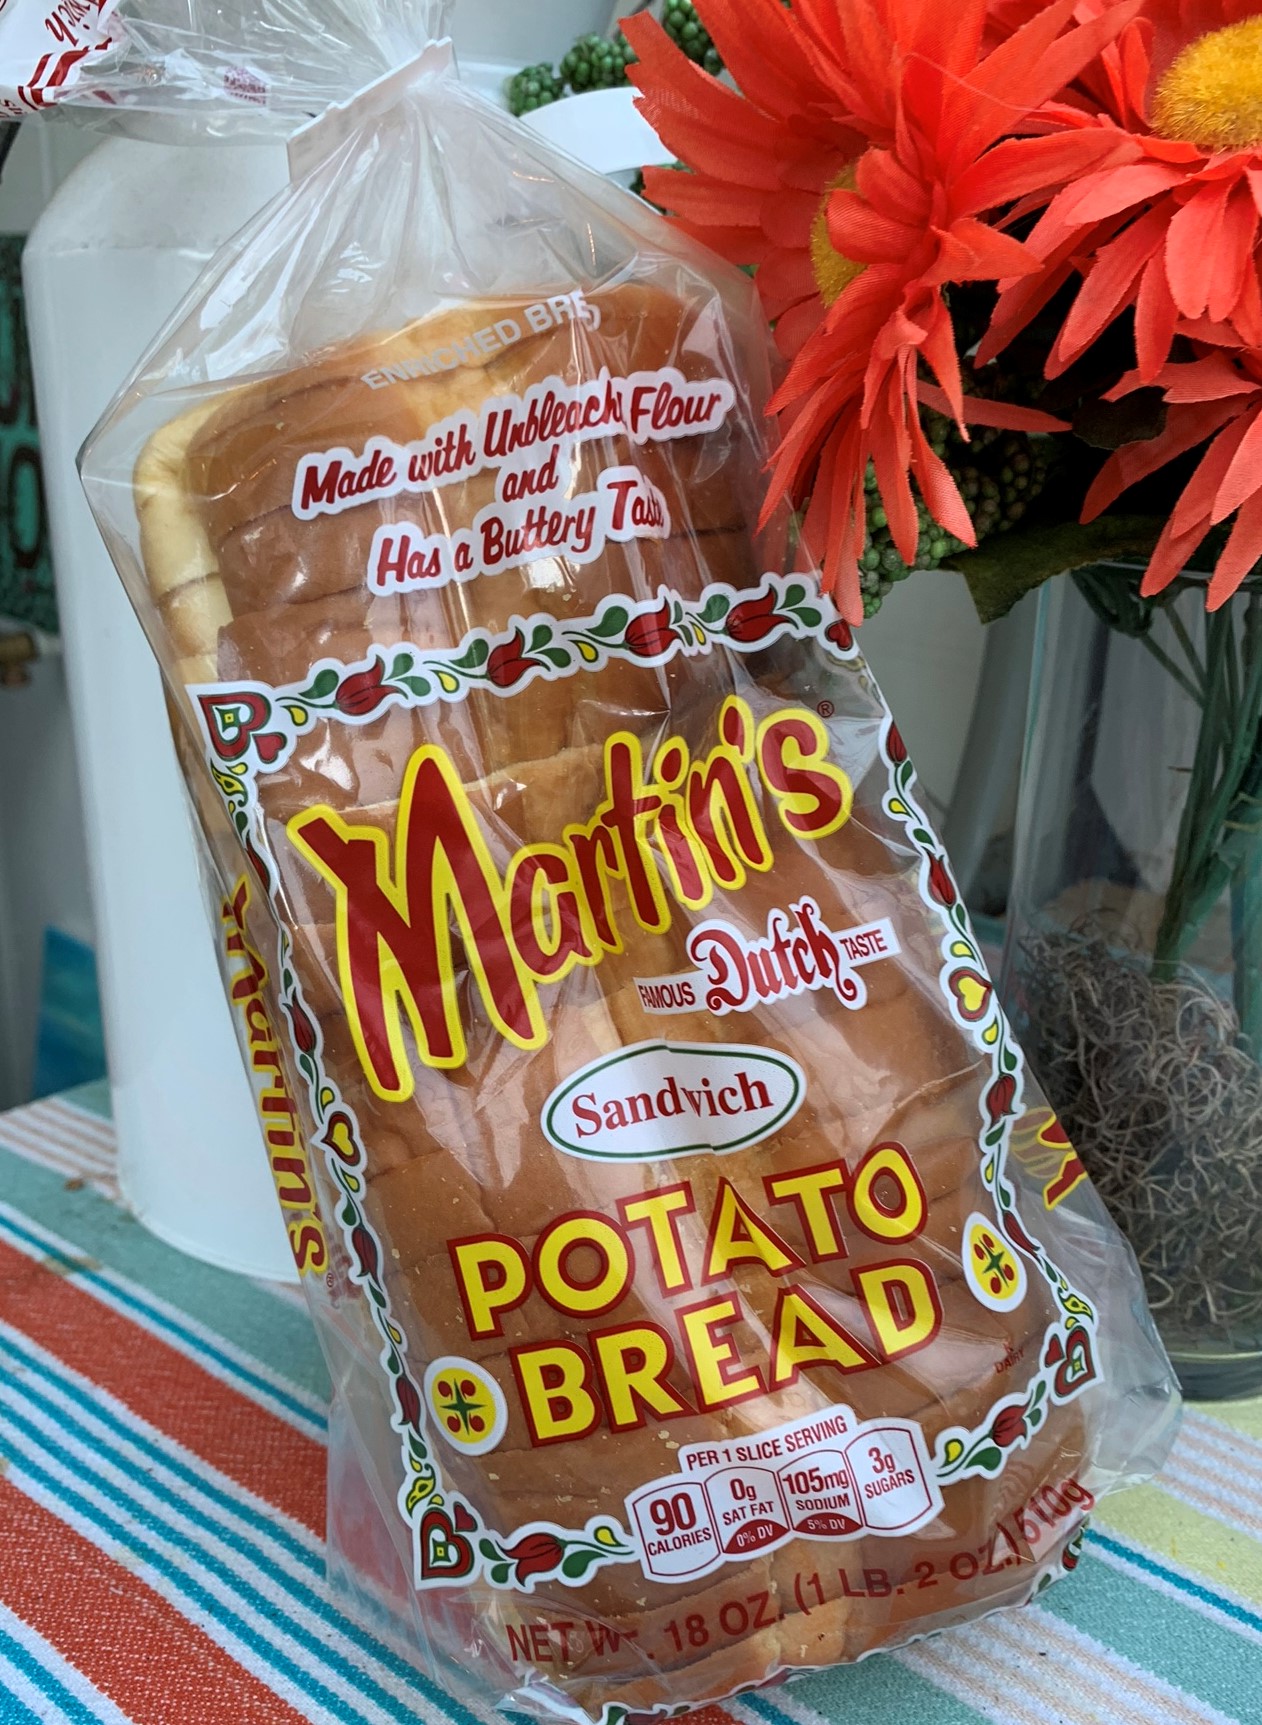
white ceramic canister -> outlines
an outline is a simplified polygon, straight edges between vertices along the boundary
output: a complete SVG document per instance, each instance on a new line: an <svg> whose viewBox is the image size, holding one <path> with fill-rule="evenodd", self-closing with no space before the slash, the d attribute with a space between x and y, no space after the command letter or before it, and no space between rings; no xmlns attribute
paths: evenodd
<svg viewBox="0 0 1262 1725"><path fill-rule="evenodd" d="M161 1238L203 1259L258 1276L293 1279L294 1270L274 1193L251 1088L243 1069L214 951L211 917L201 889L191 821L174 756L157 668L85 503L75 464L76 453L110 398L214 253L283 183L286 156L280 147L220 145L190 148L110 138L73 170L32 231L25 253L24 275L48 510L87 835L104 1021L122 1190L137 1217Z"/></svg>
<svg viewBox="0 0 1262 1725"><path fill-rule="evenodd" d="M292 1281L294 1270L274 1196L251 1089L241 1064L214 950L215 931L201 888L192 826L174 757L157 669L85 504L75 466L77 451L111 397L214 254L284 183L287 159L280 145L189 144L108 138L71 173L34 227L25 253L24 272L49 513L85 818L120 1177L124 1195L139 1219L157 1235L203 1260L253 1275ZM454 40L471 82L493 95L524 61L561 56L577 35L608 23L608 0L559 0L524 9L517 0L459 0L453 15Z"/></svg>

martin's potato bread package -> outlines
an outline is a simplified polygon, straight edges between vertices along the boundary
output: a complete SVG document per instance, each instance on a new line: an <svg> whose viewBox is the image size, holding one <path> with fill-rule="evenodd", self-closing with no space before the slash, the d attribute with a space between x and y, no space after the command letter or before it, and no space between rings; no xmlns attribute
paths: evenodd
<svg viewBox="0 0 1262 1725"><path fill-rule="evenodd" d="M1099 1495L1151 1472L1168 1445L1177 1401L1132 1261L1016 1047L893 718L787 518L760 529L769 346L748 281L461 89L438 49L298 142L293 183L221 257L92 437L84 462L92 502L160 663L212 871L225 976L295 1257L316 1313L336 1387L332 1521L338 1565L404 1632L424 1668L533 1715L589 1722L675 1711L866 1654L1028 1599L1072 1565Z"/></svg>

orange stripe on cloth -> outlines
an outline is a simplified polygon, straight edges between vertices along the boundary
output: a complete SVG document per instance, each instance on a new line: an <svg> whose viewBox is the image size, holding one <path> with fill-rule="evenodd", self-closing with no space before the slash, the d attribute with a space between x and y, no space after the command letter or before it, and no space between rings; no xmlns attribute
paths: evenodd
<svg viewBox="0 0 1262 1725"><path fill-rule="evenodd" d="M305 1725L304 1718L146 1584L8 1482L0 1478L0 1599L138 1725Z"/></svg>
<svg viewBox="0 0 1262 1725"><path fill-rule="evenodd" d="M0 1242L0 1317L59 1358L66 1365L113 1395L136 1415L233 1480L321 1536L324 1532L326 1454L322 1446L227 1386L177 1350L93 1298L85 1289Z"/></svg>

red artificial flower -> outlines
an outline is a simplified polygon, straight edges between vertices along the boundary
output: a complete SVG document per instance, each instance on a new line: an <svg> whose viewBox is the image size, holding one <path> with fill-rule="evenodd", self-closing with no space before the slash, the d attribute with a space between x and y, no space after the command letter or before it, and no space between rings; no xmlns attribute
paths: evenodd
<svg viewBox="0 0 1262 1725"><path fill-rule="evenodd" d="M1144 10L1101 55L1079 89L1071 89L1045 115L1077 137L1097 136L1106 152L1082 171L1066 173L1027 242L1044 267L1036 279L1006 285L979 358L994 355L1077 273L1083 281L1048 362L1047 375L1054 378L1074 362L1124 309L1134 306L1139 376L1150 383L1168 358L1175 335L1213 326L1230 346L1262 346L1262 299L1258 280L1260 215L1251 177L1262 170L1262 81L1254 69L1262 44L1262 0L1145 0ZM1115 11L1114 0L1087 0L1094 12Z"/></svg>
<svg viewBox="0 0 1262 1725"><path fill-rule="evenodd" d="M385 666L380 660L375 660L367 670L352 674L341 681L332 696L333 705L344 714L350 716L361 716L373 711L395 692L384 685Z"/></svg>
<svg viewBox="0 0 1262 1725"><path fill-rule="evenodd" d="M1256 416L1257 352L1262 344L1262 0L1146 0L1142 11L1063 100L1045 111L1045 119L1076 138L1097 137L1108 152L1080 171L1071 171L1049 202L1026 243L1043 263L1039 276L1006 284L978 358L983 363L1010 342L1068 281L1082 278L1045 368L1053 379L1075 362L1122 312L1133 308L1137 365L1113 396L1153 384L1164 389L1170 413L1163 435L1123 451L1108 463L1089 499L1083 520L1091 520L1126 487L1208 438L1215 440L1163 533L1143 590L1160 591L1195 550L1207 530L1240 512L1210 589L1210 608L1224 603L1262 552L1262 473L1249 432ZM1201 364L1171 364L1177 337L1190 339ZM1093 12L1114 11L1113 0L1086 0Z"/></svg>
<svg viewBox="0 0 1262 1725"><path fill-rule="evenodd" d="M1235 515L1231 533L1220 555L1207 591L1208 608L1214 611L1229 599L1262 555L1262 351L1228 354L1205 346L1196 360L1165 365L1152 381L1163 390L1168 412L1166 427L1159 437L1125 446L1109 458L1088 494L1083 519L1094 519L1128 487L1209 438L1199 464L1172 511L1148 565L1141 591L1148 596L1160 592L1185 568L1210 529ZM1117 396L1141 386L1134 372L1110 394Z"/></svg>
<svg viewBox="0 0 1262 1725"><path fill-rule="evenodd" d="M521 629L517 629L509 641L501 644L492 650L486 663L486 675L491 682L501 688L512 688L525 677L531 668L544 663L540 659L524 654L525 638Z"/></svg>
<svg viewBox="0 0 1262 1725"><path fill-rule="evenodd" d="M738 644L749 645L766 638L784 620L776 613L777 593L773 590L737 604L729 614L725 630Z"/></svg>
<svg viewBox="0 0 1262 1725"><path fill-rule="evenodd" d="M894 765L901 765L908 758L905 744L896 725L891 723L888 730L886 740L886 752L889 759Z"/></svg>
<svg viewBox="0 0 1262 1725"><path fill-rule="evenodd" d="M672 607L669 598L664 601L657 611L638 615L631 620L625 632L624 643L631 652L640 657L655 657L666 651L676 638L675 631L671 623Z"/></svg>
<svg viewBox="0 0 1262 1725"><path fill-rule="evenodd" d="M504 1548L504 1556L512 1560L514 1565L514 1579L519 1583L537 1573L545 1573L555 1569L564 1556L564 1547L555 1536L544 1531L537 1531L524 1536L513 1546Z"/></svg>
<svg viewBox="0 0 1262 1725"><path fill-rule="evenodd" d="M1130 22L1143 0L1121 0L1105 15L1075 27L1076 0L1045 6L996 44L986 0L790 0L700 0L699 13L741 94L705 74L645 15L623 24L640 62L629 70L650 123L693 172L649 171L645 189L688 230L735 262L756 266L756 282L790 369L771 405L781 421L765 515L786 497L807 507L805 538L824 549L824 586L837 589L839 610L854 623L863 618L858 569L866 534L865 475L872 464L895 544L906 563L914 562L920 535L910 477L936 521L967 544L976 543L971 521L952 476L928 444L920 422L920 402L964 420L1024 430L1064 429L1060 421L1012 405L965 399L955 333L943 290L953 282L1018 278L1041 268L1036 257L985 217L1097 162L1113 145L1089 131L1011 138Z"/></svg>

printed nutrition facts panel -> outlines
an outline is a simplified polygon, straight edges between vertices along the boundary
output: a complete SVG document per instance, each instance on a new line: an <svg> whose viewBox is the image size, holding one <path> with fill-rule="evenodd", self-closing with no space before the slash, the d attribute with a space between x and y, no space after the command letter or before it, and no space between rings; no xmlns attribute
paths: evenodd
<svg viewBox="0 0 1262 1725"><path fill-rule="evenodd" d="M769 1551L793 1538L846 1539L864 1533L906 1536L935 1518L942 1508L941 1495L931 1475L922 1430L912 1422L890 1419L856 1424L850 1409L837 1407L726 1445L691 1445L680 1451L680 1472L636 1490L625 1502L646 1575L662 1581L693 1579L727 1562Z"/></svg>

